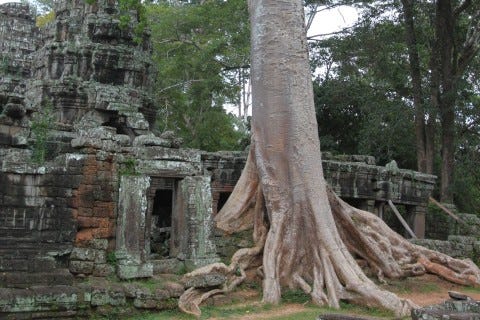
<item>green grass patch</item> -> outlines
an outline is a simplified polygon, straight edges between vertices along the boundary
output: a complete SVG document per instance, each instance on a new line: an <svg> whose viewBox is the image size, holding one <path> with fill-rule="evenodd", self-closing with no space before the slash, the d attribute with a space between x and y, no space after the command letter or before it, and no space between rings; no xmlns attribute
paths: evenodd
<svg viewBox="0 0 480 320"><path fill-rule="evenodd" d="M302 304L303 303L307 303L311 301L311 297L300 290L288 290L282 293L282 302L285 303L298 303Z"/></svg>
<svg viewBox="0 0 480 320"><path fill-rule="evenodd" d="M480 295L480 287L476 287L466 286L468 287L464 287L463 289L465 292L474 293L479 293Z"/></svg>
<svg viewBox="0 0 480 320"><path fill-rule="evenodd" d="M319 314L345 314L371 317L375 317L379 319L396 319L393 313L389 311L377 308L362 307L342 302L339 310L327 307L319 307L312 304L304 304L304 309L287 315L272 316L268 319L277 320L315 319ZM266 304L253 303L249 305L202 306L201 308L202 312L200 319L220 318L225 319L249 315L266 313L280 307L274 305ZM128 318L130 320L192 320L196 318L190 315L184 314L177 310L170 310L152 314L145 313L134 317ZM294 298L299 298L295 293ZM409 317L404 318L409 320ZM284 306L289 304L282 304Z"/></svg>
<svg viewBox="0 0 480 320"><path fill-rule="evenodd" d="M429 293L439 291L442 289L436 284L432 283L427 283L419 287L419 292L424 293Z"/></svg>

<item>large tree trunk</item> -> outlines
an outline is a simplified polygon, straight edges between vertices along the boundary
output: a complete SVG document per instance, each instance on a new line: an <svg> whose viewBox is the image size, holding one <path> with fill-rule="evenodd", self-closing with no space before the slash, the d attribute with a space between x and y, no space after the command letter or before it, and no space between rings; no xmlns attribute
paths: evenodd
<svg viewBox="0 0 480 320"><path fill-rule="evenodd" d="M441 94L439 104L439 110L442 127L442 156L440 197L442 202L452 202L453 198L452 186L453 182L454 158L455 117L454 112L455 109L456 95L455 85L456 81L456 50L454 34L455 22L451 0L438 0L436 3L436 36L439 43L439 50L441 74L440 88Z"/></svg>
<svg viewBox="0 0 480 320"><path fill-rule="evenodd" d="M443 270L449 277L473 284L480 283L480 270L471 262L459 261L411 244L392 231L376 216L350 207L327 188L322 171L319 140L313 101L313 92L306 47L302 0L252 0L250 4L252 37L252 73L253 103L252 144L246 166L230 198L215 218L218 227L230 233L254 227L255 247L238 251L232 259L232 265L214 264L193 272L190 276L213 271L227 274L231 280L222 290L228 291L245 278L245 271L258 257L262 257L263 283L263 301L271 303L280 303L282 287L299 288L310 294L315 303L338 308L340 299L369 306L379 306L394 311L398 316L408 314L413 304L379 288L364 274L352 254L365 259L381 280L385 276L395 278L423 273L427 270L438 270L437 266L446 265ZM181 298L180 306L183 311L199 314L198 303L210 294L192 289Z"/></svg>

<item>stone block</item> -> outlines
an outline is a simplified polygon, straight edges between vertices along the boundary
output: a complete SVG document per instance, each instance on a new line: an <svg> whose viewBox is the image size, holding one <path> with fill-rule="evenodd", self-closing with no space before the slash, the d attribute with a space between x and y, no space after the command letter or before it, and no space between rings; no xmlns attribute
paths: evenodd
<svg viewBox="0 0 480 320"><path fill-rule="evenodd" d="M71 253L70 258L72 260L93 261L94 261L100 250L95 249L87 248L74 247Z"/></svg>
<svg viewBox="0 0 480 320"><path fill-rule="evenodd" d="M92 306L103 306L105 305L118 306L126 304L126 298L124 292L120 290L115 290L104 288L93 288L91 295L91 302L90 302Z"/></svg>
<svg viewBox="0 0 480 320"><path fill-rule="evenodd" d="M47 272L52 270L56 268L56 260L52 257L46 256L48 257L37 257L33 259L33 269L37 272Z"/></svg>
<svg viewBox="0 0 480 320"><path fill-rule="evenodd" d="M211 272L213 273L191 276L187 275L182 278L183 285L187 288L193 287L198 288L204 288L215 287L223 285L226 281L226 275L218 273Z"/></svg>
<svg viewBox="0 0 480 320"><path fill-rule="evenodd" d="M155 309L157 306L157 302L155 299L151 298L135 298L133 304L136 308L143 309Z"/></svg>
<svg viewBox="0 0 480 320"><path fill-rule="evenodd" d="M108 239L94 239L89 242L89 246L94 249L103 250L107 250L108 246Z"/></svg>
<svg viewBox="0 0 480 320"><path fill-rule="evenodd" d="M480 241L475 241L474 245L473 246L474 252L478 255L480 255Z"/></svg>
<svg viewBox="0 0 480 320"><path fill-rule="evenodd" d="M183 262L182 262L177 259L164 259L160 260L155 260L151 261L151 262L153 266L153 270L154 274L170 273L174 273L179 270L184 266Z"/></svg>
<svg viewBox="0 0 480 320"><path fill-rule="evenodd" d="M70 261L69 269L71 273L78 274L91 274L93 271L94 267L94 263L90 261L78 261L74 260L76 261Z"/></svg>
<svg viewBox="0 0 480 320"><path fill-rule="evenodd" d="M136 137L134 141L133 142L133 147L151 146L170 147L172 143L168 140L157 137L152 134L148 134L150 135L143 135Z"/></svg>
<svg viewBox="0 0 480 320"><path fill-rule="evenodd" d="M153 276L153 267L151 263L144 263L139 265L133 264L128 265L120 264L117 267L117 273L118 277L125 280L139 278L148 278Z"/></svg>
<svg viewBox="0 0 480 320"><path fill-rule="evenodd" d="M125 296L128 298L134 298L137 296L137 292L141 292L141 291L145 290L145 289L141 287L141 286L135 283L125 283L123 285Z"/></svg>
<svg viewBox="0 0 480 320"><path fill-rule="evenodd" d="M171 297L180 297L184 292L185 291L184 286L179 283L173 282L166 282L164 286L165 289L168 293L170 298Z"/></svg>
<svg viewBox="0 0 480 320"><path fill-rule="evenodd" d="M102 277L106 277L113 274L115 272L115 268L111 265L107 264L95 264L94 267L92 274L93 276Z"/></svg>

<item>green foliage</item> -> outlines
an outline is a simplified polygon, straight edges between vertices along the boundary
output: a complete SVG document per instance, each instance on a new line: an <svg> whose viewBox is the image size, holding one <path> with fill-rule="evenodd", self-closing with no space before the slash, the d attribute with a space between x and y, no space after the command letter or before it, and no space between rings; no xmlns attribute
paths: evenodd
<svg viewBox="0 0 480 320"><path fill-rule="evenodd" d="M188 268L187 267L183 262L177 270L176 270L175 274L178 275L183 275L189 272Z"/></svg>
<svg viewBox="0 0 480 320"><path fill-rule="evenodd" d="M31 122L31 132L33 133L34 139L32 150L32 162L36 164L42 164L46 161L48 135L52 128L52 124L54 119L53 110L53 106L50 100L43 103L43 108L36 113L35 113L33 118Z"/></svg>
<svg viewBox="0 0 480 320"><path fill-rule="evenodd" d="M156 84L156 93L160 106L158 121L159 131L172 130L185 140L186 146L210 151L239 149L247 133L245 124L238 121L234 116L226 114L223 107L226 103L238 105L240 89L245 83L238 80L240 73L245 80L248 75L249 47L249 27L246 1L239 0L229 1L207 1L201 4L186 4L174 5L168 0L147 7L147 14L154 47L154 57L158 73Z"/></svg>
<svg viewBox="0 0 480 320"><path fill-rule="evenodd" d="M56 16L54 11L53 10L45 14L37 16L36 21L36 26L39 28L43 28L48 24L54 21Z"/></svg>
<svg viewBox="0 0 480 320"><path fill-rule="evenodd" d="M116 255L114 251L112 251L108 253L106 259L108 264L115 267L117 264L117 259Z"/></svg>
<svg viewBox="0 0 480 320"><path fill-rule="evenodd" d="M119 17L120 23L120 28L127 29L131 24L131 12L135 12L137 21L135 21L134 28L135 41L140 44L143 40L143 34L147 24L146 12L146 8L144 4L139 0L119 0L119 5L120 13Z"/></svg>
<svg viewBox="0 0 480 320"><path fill-rule="evenodd" d="M380 2L367 1L355 5L362 8L360 20L353 28L334 36L311 44L312 69L321 73L315 80L315 100L322 149L336 153L360 153L374 155L381 165L393 159L403 168L416 169L416 149L412 87L401 2L396 1ZM455 202L462 211L479 212L480 182L475 165L479 160L480 114L479 81L480 59L477 55L457 85L456 121L457 147L455 156L456 168L454 188ZM432 2L415 2L415 27L422 81L421 93L424 103L425 112L438 118L438 112L431 107L430 67L434 34L434 10ZM471 22L469 15L477 4L458 17L454 42L460 48ZM437 147L435 158L435 174L440 175L441 148ZM438 119L433 141L439 145L441 124ZM334 5L344 2L334 0L327 3ZM308 3L319 2L315 0Z"/></svg>
<svg viewBox="0 0 480 320"><path fill-rule="evenodd" d="M311 301L311 297L307 294L300 290L288 290L282 293L282 302L285 303L305 303Z"/></svg>
<svg viewBox="0 0 480 320"><path fill-rule="evenodd" d="M415 168L415 142L413 118L414 111L406 97L410 93L407 89L409 78L407 57L402 35L403 30L399 24L387 21L373 25L367 21L347 34L311 44L312 67L316 68L320 65L328 65L327 71L321 74L314 81L315 102L319 127L319 133L323 150L341 154L369 154L376 157L378 163L383 164L395 159L402 168Z"/></svg>
<svg viewBox="0 0 480 320"><path fill-rule="evenodd" d="M122 164L119 170L119 175L124 176L133 176L138 175L138 173L136 169L137 165L137 163L136 159L132 158L127 158Z"/></svg>
<svg viewBox="0 0 480 320"><path fill-rule="evenodd" d="M454 180L454 200L458 208L461 212L465 212L480 215L480 172L478 169L478 165L480 162L480 152L473 148L469 148L466 150L458 150L456 160L456 168Z"/></svg>
<svg viewBox="0 0 480 320"><path fill-rule="evenodd" d="M5 75L8 73L9 69L10 59L8 56L4 55L0 55L0 74Z"/></svg>

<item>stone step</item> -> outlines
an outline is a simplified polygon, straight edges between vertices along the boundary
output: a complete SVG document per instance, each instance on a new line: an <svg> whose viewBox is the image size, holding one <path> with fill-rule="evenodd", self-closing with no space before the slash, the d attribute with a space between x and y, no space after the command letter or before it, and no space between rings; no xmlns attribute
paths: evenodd
<svg viewBox="0 0 480 320"><path fill-rule="evenodd" d="M50 272L39 272L35 273L23 272L4 272L0 273L0 287L15 288L28 288L33 286L42 285L72 285L74 278L72 274L66 269L56 269Z"/></svg>
<svg viewBox="0 0 480 320"><path fill-rule="evenodd" d="M153 273L154 275L171 273L176 273L180 271L184 265L182 262L177 259L173 258L169 259L166 259L150 260L150 262L153 266Z"/></svg>

